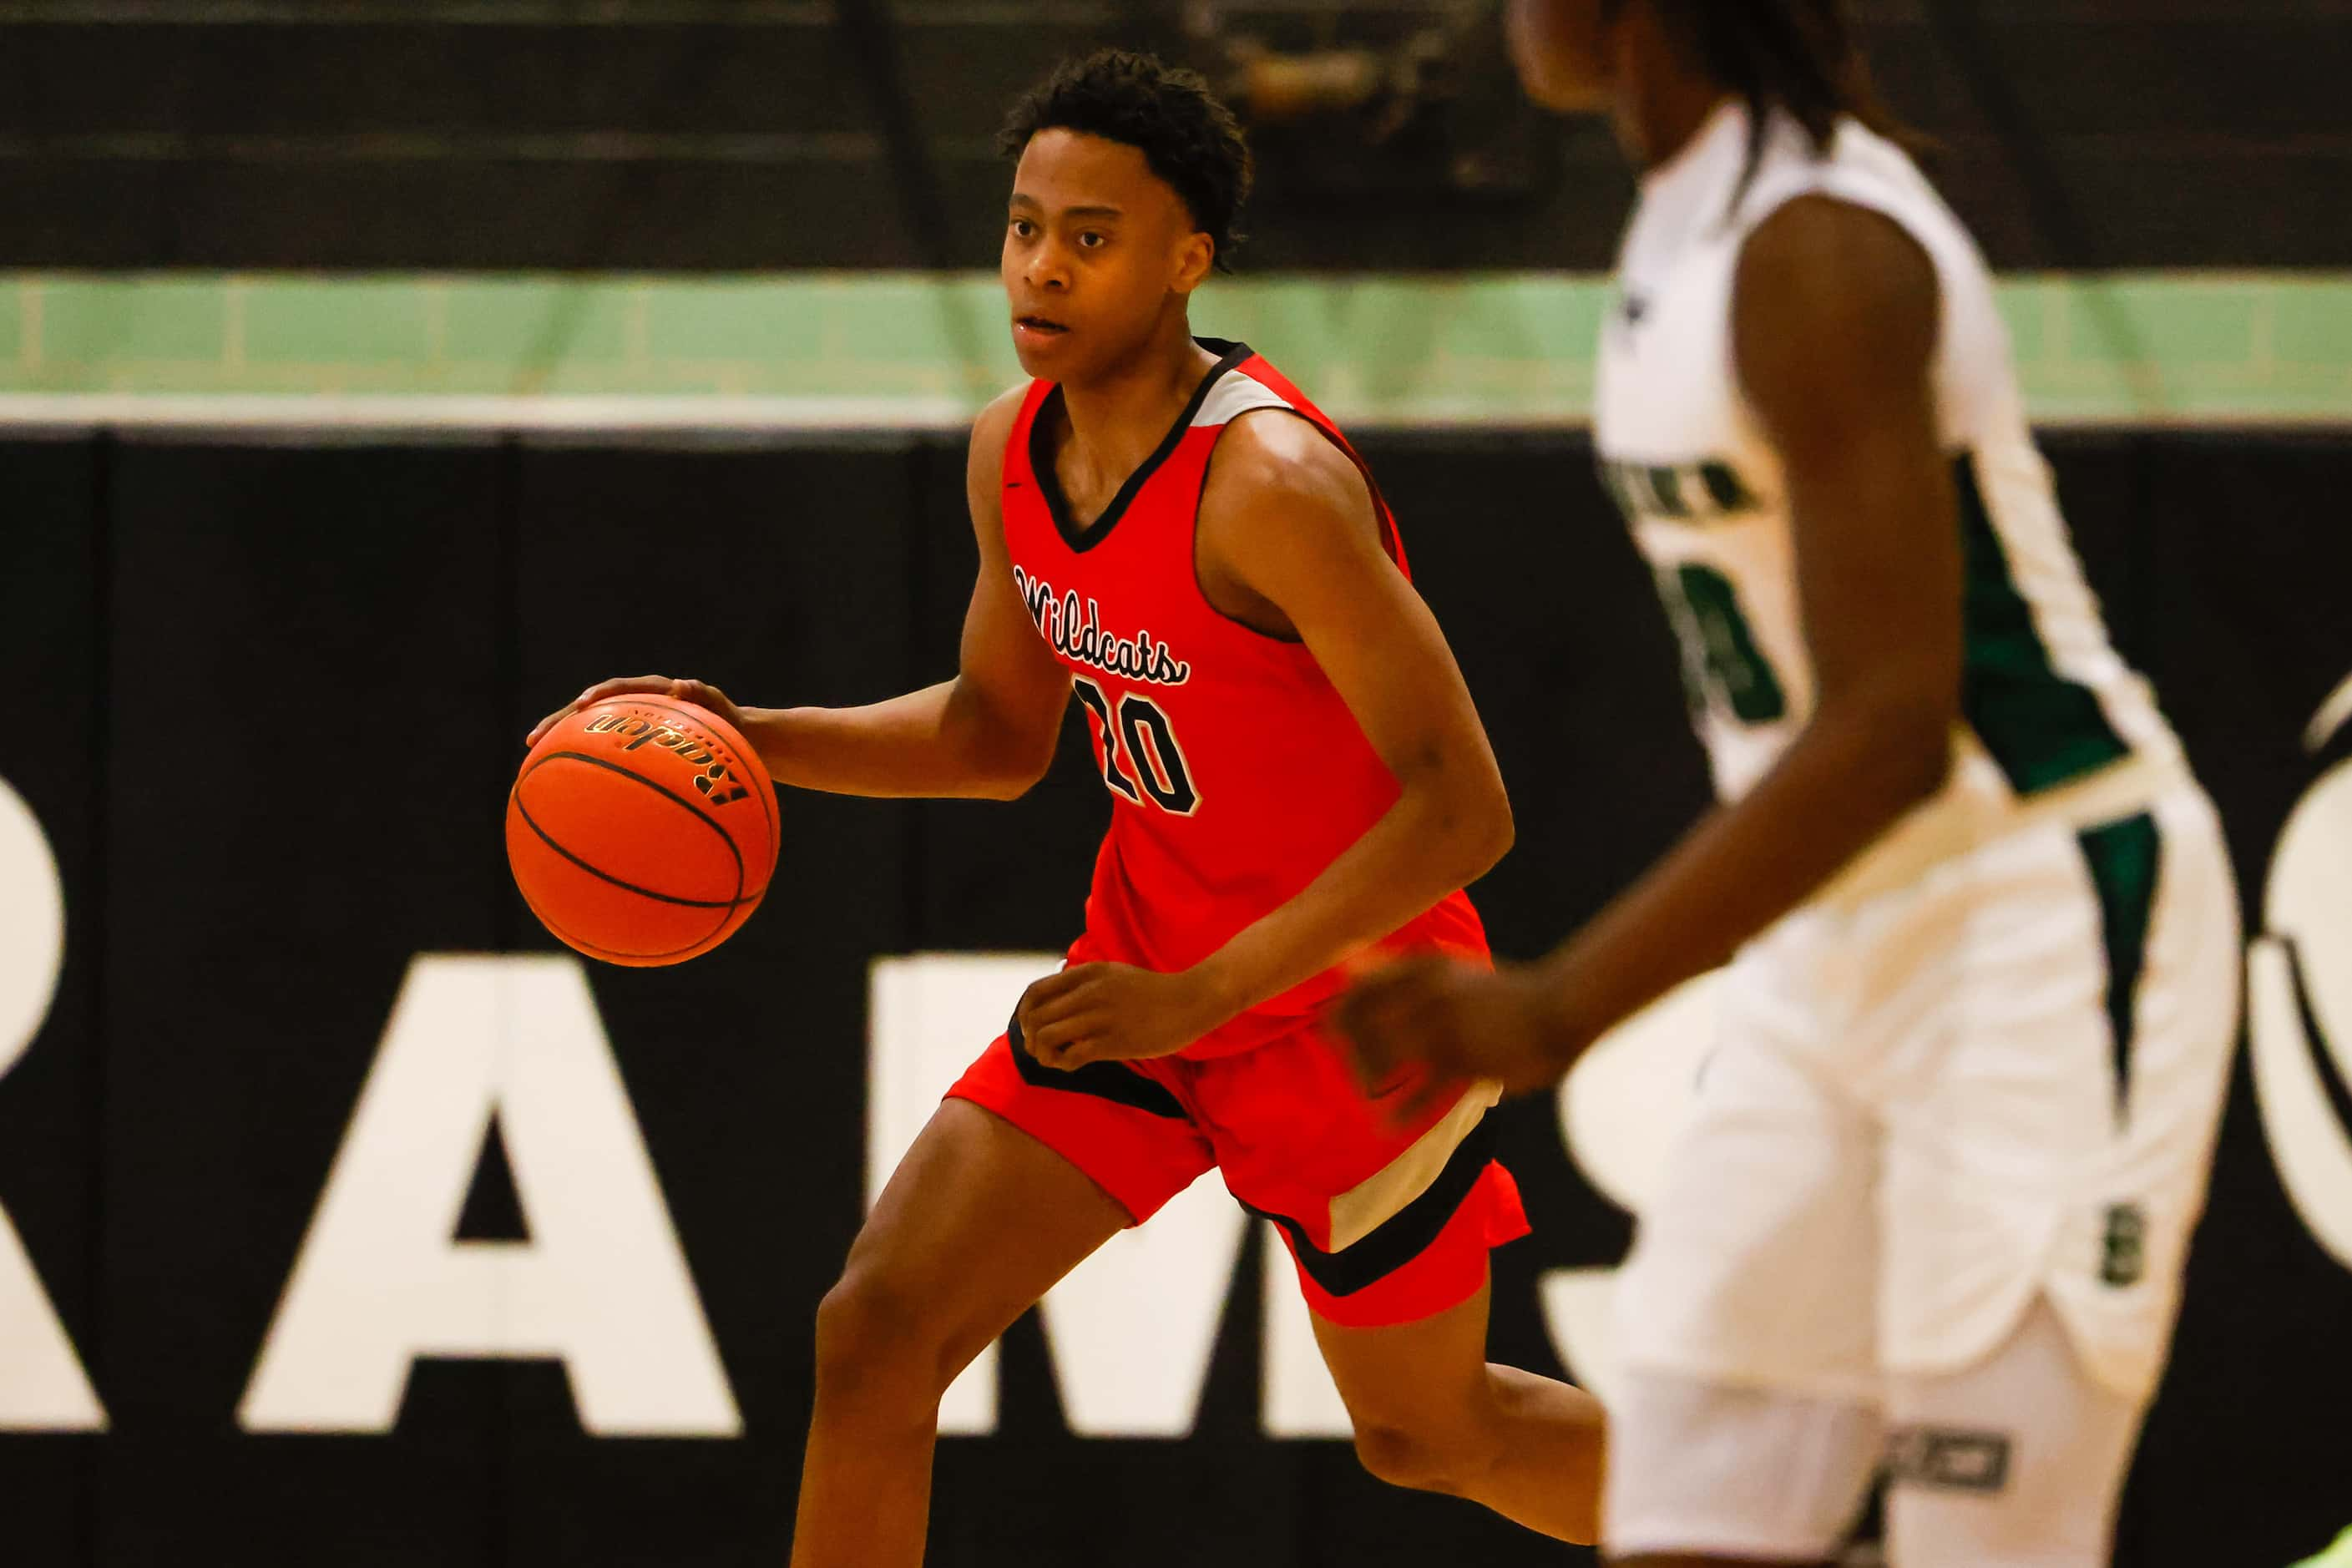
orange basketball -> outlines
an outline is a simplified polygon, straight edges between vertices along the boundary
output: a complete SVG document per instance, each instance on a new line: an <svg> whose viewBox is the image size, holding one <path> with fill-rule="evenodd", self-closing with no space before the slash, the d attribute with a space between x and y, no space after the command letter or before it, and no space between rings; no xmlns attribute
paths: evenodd
<svg viewBox="0 0 2352 1568"><path fill-rule="evenodd" d="M505 835L511 869L526 901L552 935L583 953L612 963L639 967L672 964L711 950L742 926L768 889L778 855L776 805L772 784L759 758L734 728L702 708L665 696L607 699L565 717L532 748L509 795Z"/></svg>

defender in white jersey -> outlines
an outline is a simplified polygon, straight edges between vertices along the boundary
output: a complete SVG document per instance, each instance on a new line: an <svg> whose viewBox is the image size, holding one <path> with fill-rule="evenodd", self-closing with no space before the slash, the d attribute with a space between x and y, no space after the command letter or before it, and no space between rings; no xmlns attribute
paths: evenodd
<svg viewBox="0 0 2352 1568"><path fill-rule="evenodd" d="M2026 423L1988 268L1970 238L1885 128L1837 0L1513 0L1514 56L1540 100L1609 109L1643 178L1601 351L1596 441L1603 473L1659 583L1723 805L1650 875L1540 966L1486 978L1427 962L1381 974L1350 997L1345 1018L1372 1073L1412 1057L1526 1088L1554 1080L1595 1037L1667 988L1728 958L1723 1036L1619 1289L1622 1391L1612 1410L1603 1541L1619 1563L1824 1563L1837 1552L1884 1462L1896 1568L2082 1568L2107 1561L2115 1502L2165 1359L2219 1117L2237 1011L2238 906L2219 826L2149 689L2112 649Z"/></svg>

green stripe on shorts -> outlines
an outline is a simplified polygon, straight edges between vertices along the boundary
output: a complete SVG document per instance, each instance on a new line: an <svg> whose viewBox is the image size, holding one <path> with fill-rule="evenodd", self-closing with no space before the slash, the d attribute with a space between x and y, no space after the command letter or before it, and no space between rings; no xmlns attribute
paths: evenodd
<svg viewBox="0 0 2352 1568"><path fill-rule="evenodd" d="M2152 816L2144 813L2083 832L2079 837L2100 907L2106 960L2106 1008L2113 1033L2116 1075L2116 1110L2118 1125L2127 1119L2137 992L2143 971L2160 863L2161 837Z"/></svg>

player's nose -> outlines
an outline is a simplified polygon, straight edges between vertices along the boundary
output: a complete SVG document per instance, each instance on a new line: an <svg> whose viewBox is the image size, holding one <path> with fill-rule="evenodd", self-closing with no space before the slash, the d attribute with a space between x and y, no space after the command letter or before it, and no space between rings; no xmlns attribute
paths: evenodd
<svg viewBox="0 0 2352 1568"><path fill-rule="evenodd" d="M1024 279L1032 288L1041 289L1066 290L1069 284L1070 269L1063 247L1050 241L1034 247L1024 270Z"/></svg>

